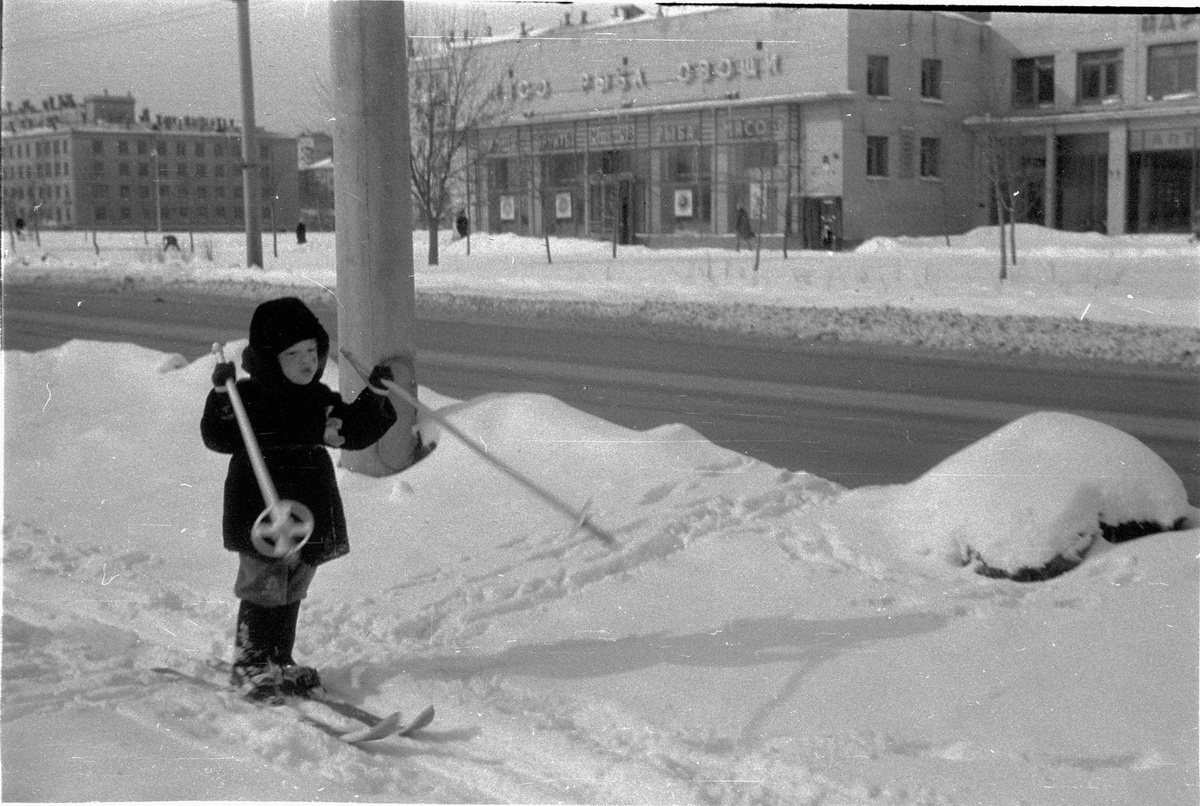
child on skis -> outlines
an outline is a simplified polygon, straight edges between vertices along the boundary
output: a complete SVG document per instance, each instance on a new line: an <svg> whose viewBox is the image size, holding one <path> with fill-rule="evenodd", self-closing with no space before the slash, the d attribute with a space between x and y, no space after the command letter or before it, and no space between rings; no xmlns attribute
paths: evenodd
<svg viewBox="0 0 1200 806"><path fill-rule="evenodd" d="M291 558L272 558L255 550L250 531L265 505L225 383L237 377L233 362L217 363L201 422L202 441L210 450L231 455L224 487L223 533L224 547L239 554L239 565L234 591L239 603L231 683L256 700L279 701L285 695L303 695L321 684L316 670L296 663L292 655L300 605L319 565L349 552L346 521L333 465L325 446L361 450L380 440L398 417L388 397L365 390L351 403L345 403L339 394L320 382L328 355L330 337L314 314L298 298L288 297L261 303L253 314L241 365L250 377L235 382L269 473L280 497L305 504L313 514L313 531L307 543ZM382 363L371 372L371 385L378 388L393 375Z"/></svg>

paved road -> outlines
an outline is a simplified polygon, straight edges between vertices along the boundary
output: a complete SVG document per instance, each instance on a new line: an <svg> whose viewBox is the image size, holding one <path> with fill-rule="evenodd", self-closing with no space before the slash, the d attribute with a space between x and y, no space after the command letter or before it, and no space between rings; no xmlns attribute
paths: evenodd
<svg viewBox="0 0 1200 806"><path fill-rule="evenodd" d="M677 421L693 427L707 439L786 469L806 470L848 486L906 481L1021 414L1038 409L1073 411L1113 425L1142 439L1183 477L1193 502L1200 499L1200 378L1196 372L1143 369L1077 362L998 359L981 362L874 347L771 344L746 340L689 339L639 327L593 332L553 327L421 319L418 328L418 378L424 386L464 399L492 391L531 391L549 394L601 418L639 429ZM189 294L119 293L46 286L5 287L4 349L35 350L56 346L71 338L130 342L195 358L205 355L213 342L244 338L255 300ZM336 309L315 307L331 334L336 334Z"/></svg>

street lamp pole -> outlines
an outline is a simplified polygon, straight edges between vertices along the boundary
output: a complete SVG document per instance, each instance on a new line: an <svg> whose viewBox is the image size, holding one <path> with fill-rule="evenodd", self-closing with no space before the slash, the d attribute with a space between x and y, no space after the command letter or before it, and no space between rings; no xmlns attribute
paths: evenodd
<svg viewBox="0 0 1200 806"><path fill-rule="evenodd" d="M256 133L249 25L249 0L234 0L237 11L237 22L239 45L242 111L243 122L241 139L243 171L243 192L247 266L262 268L264 264L261 237L261 198L258 149Z"/></svg>
<svg viewBox="0 0 1200 806"><path fill-rule="evenodd" d="M156 211L156 223L159 248L163 245L160 184L161 180L159 157L156 147L151 153L153 158L154 166L154 192Z"/></svg>

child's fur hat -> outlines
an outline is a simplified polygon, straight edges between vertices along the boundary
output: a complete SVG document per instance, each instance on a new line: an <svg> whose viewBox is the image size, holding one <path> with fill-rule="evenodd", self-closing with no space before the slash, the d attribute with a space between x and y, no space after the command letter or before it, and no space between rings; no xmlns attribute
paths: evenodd
<svg viewBox="0 0 1200 806"><path fill-rule="evenodd" d="M282 377L277 358L280 353L301 341L308 339L316 339L320 361L320 368L314 381L320 379L329 351L330 339L328 333L308 307L297 297L285 297L261 303L252 316L249 333L249 345L243 352L242 365L250 375L265 379L276 376Z"/></svg>

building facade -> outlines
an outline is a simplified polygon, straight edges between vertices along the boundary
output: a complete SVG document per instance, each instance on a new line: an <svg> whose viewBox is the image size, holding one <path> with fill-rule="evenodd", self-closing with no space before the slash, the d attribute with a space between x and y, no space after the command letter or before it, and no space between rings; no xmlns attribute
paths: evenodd
<svg viewBox="0 0 1200 806"><path fill-rule="evenodd" d="M990 22L997 43L994 83L996 96L986 117L970 117L965 123L983 139L990 133L1006 139L1021 165L1010 172L1021 175L1010 191L1028 196L1025 219L1059 229L1119 233L1200 231L1200 175L1198 79L1199 14L1044 14L994 13Z"/></svg>
<svg viewBox="0 0 1200 806"><path fill-rule="evenodd" d="M551 30L475 44L497 75L497 91L510 105L506 117L478 134L469 191L472 218L491 231L599 237L658 245L732 242L740 210L770 244L787 234L794 245L826 248L882 236L958 233L995 220L994 187L985 168L996 141L1020 150L1022 219L1062 228L1144 232L1184 230L1196 206L1196 31L1195 15L963 14L956 11L735 6L669 16L571 21ZM1046 78L1046 56L1059 68Z"/></svg>
<svg viewBox="0 0 1200 806"><path fill-rule="evenodd" d="M90 95L79 105L69 94L47 99L39 110L27 101L17 108L10 105L3 111L2 130L5 225L19 218L31 227L114 230L238 230L244 227L243 165L240 127L225 119L156 116L152 121L148 109L136 116L133 96ZM263 227L292 228L298 219L297 139L258 131Z"/></svg>

